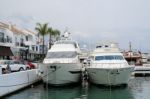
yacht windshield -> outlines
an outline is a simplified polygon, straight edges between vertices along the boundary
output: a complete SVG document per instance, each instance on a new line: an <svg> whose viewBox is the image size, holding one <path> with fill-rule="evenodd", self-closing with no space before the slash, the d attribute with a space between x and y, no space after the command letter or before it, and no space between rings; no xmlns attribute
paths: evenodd
<svg viewBox="0 0 150 99"><path fill-rule="evenodd" d="M46 58L75 58L77 56L77 52L71 51L66 51L64 52L48 52Z"/></svg>
<svg viewBox="0 0 150 99"><path fill-rule="evenodd" d="M97 56L96 55L95 60L124 60L123 56L119 55L108 55L106 56Z"/></svg>

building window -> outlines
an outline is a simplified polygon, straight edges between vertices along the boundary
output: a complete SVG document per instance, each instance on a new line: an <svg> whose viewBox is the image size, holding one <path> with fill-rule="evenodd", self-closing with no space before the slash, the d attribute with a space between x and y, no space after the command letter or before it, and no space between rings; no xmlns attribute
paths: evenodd
<svg viewBox="0 0 150 99"><path fill-rule="evenodd" d="M26 41L28 41L28 36L26 36Z"/></svg>
<svg viewBox="0 0 150 99"><path fill-rule="evenodd" d="M10 43L12 43L12 38L9 38Z"/></svg>
<svg viewBox="0 0 150 99"><path fill-rule="evenodd" d="M24 46L24 39L22 37L20 40L20 46Z"/></svg>
<svg viewBox="0 0 150 99"><path fill-rule="evenodd" d="M17 37L15 37L15 42L17 42Z"/></svg>
<svg viewBox="0 0 150 99"><path fill-rule="evenodd" d="M36 51L38 51L38 46L36 46Z"/></svg>
<svg viewBox="0 0 150 99"><path fill-rule="evenodd" d="M6 36L6 42L9 42L9 38L10 37Z"/></svg>
<svg viewBox="0 0 150 99"><path fill-rule="evenodd" d="M23 38L21 38L20 41L22 44L24 42Z"/></svg>
<svg viewBox="0 0 150 99"><path fill-rule="evenodd" d="M0 32L0 42L4 42L4 33Z"/></svg>
<svg viewBox="0 0 150 99"><path fill-rule="evenodd" d="M34 46L32 46L32 50L34 51Z"/></svg>

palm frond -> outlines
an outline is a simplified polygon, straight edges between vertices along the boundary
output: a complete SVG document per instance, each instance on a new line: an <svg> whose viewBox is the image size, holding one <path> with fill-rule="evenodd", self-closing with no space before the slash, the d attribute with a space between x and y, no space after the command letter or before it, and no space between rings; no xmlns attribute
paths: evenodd
<svg viewBox="0 0 150 99"><path fill-rule="evenodd" d="M43 36L47 34L48 32L48 23L43 24L39 23L36 24L37 26L35 29L39 34Z"/></svg>
<svg viewBox="0 0 150 99"><path fill-rule="evenodd" d="M60 35L60 31L56 29L54 30L53 31L53 35L55 36L59 36Z"/></svg>

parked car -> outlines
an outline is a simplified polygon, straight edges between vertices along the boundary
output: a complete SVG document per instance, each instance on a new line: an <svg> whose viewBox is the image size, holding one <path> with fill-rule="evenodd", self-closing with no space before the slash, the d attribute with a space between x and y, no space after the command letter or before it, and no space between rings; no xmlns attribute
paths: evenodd
<svg viewBox="0 0 150 99"><path fill-rule="evenodd" d="M2 71L6 70L13 71L22 71L30 68L29 67L29 66L24 64L20 61L8 60L2 60L4 61L0 61L0 63L2 67Z"/></svg>
<svg viewBox="0 0 150 99"><path fill-rule="evenodd" d="M31 62L27 62L27 66L28 65L30 69L35 69L36 68L35 65Z"/></svg>
<svg viewBox="0 0 150 99"><path fill-rule="evenodd" d="M1 70L2 68L2 74L3 74L11 72L12 71L8 71L7 69L7 65L9 60L0 60Z"/></svg>

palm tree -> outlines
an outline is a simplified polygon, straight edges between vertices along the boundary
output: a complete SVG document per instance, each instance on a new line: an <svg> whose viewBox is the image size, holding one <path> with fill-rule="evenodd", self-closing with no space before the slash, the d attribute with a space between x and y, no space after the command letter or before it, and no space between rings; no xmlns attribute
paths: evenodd
<svg viewBox="0 0 150 99"><path fill-rule="evenodd" d="M44 24L37 23L37 27L35 29L41 36L42 34L43 40L43 48L42 46L43 50L42 48L43 54L44 56L44 45L45 41L44 43L45 38L44 40L45 35L48 33L48 23L44 23Z"/></svg>
<svg viewBox="0 0 150 99"><path fill-rule="evenodd" d="M53 29L50 27L49 29L48 27L49 39L49 50L51 47L51 38L53 33Z"/></svg>
<svg viewBox="0 0 150 99"><path fill-rule="evenodd" d="M60 31L56 29L54 29L52 34L56 39L57 41L60 36Z"/></svg>
<svg viewBox="0 0 150 99"><path fill-rule="evenodd" d="M55 36L60 36L60 31L56 29L54 30L53 31L53 36L54 36L57 37Z"/></svg>
<svg viewBox="0 0 150 99"><path fill-rule="evenodd" d="M49 37L49 50L51 48L52 42L51 44L52 39L51 41L53 35L55 37L60 35L60 31L56 29L53 30L51 27L48 29Z"/></svg>

